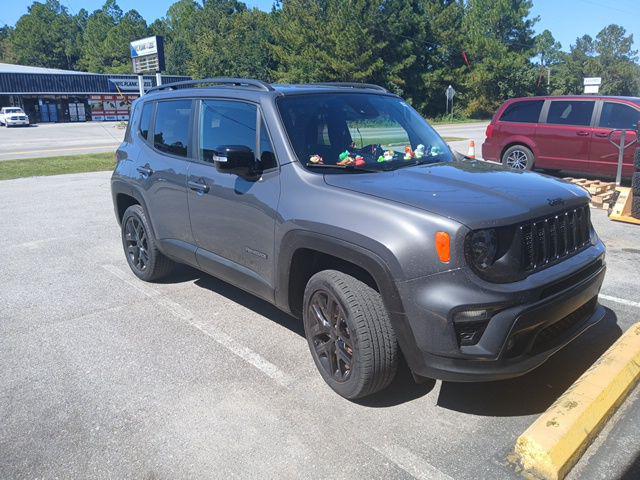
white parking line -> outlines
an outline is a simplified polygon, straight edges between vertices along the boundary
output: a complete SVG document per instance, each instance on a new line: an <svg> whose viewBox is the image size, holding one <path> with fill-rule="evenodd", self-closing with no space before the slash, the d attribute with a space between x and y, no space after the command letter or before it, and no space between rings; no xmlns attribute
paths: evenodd
<svg viewBox="0 0 640 480"><path fill-rule="evenodd" d="M640 308L640 302L637 302L613 296L611 296L603 294L599 294L599 298L618 303L639 308Z"/></svg>
<svg viewBox="0 0 640 480"><path fill-rule="evenodd" d="M281 386L288 387L293 383L293 378L276 366L251 349L241 344L234 339L218 329L212 324L201 321L190 311L179 304L167 298L160 292L138 281L132 279L130 275L113 265L106 264L101 266L107 271L151 299L158 305L163 307L175 316L196 328L222 346L271 378Z"/></svg>
<svg viewBox="0 0 640 480"><path fill-rule="evenodd" d="M425 460L409 450L397 445L389 445L377 446L363 442L368 446L388 459L410 475L420 480L453 480L453 478L443 472Z"/></svg>

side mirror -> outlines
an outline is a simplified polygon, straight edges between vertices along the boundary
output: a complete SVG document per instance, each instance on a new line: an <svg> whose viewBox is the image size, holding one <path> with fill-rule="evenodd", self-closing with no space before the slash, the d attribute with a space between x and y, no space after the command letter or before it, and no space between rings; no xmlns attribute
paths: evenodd
<svg viewBox="0 0 640 480"><path fill-rule="evenodd" d="M215 163L217 169L222 173L234 174L241 177L248 178L255 177L259 174L256 160L254 152L249 148L245 146L229 145L218 147L213 154L212 159Z"/></svg>

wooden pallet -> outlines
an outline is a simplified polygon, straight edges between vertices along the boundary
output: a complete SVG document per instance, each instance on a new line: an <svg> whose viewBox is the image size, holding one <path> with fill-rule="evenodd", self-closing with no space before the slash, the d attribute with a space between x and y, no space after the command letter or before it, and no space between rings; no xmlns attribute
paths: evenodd
<svg viewBox="0 0 640 480"><path fill-rule="evenodd" d="M595 208L604 209L608 209L612 206L614 194L617 185L613 182L604 182L600 180L590 180L583 178L566 177L564 180L580 186L589 192L591 196L591 206Z"/></svg>
<svg viewBox="0 0 640 480"><path fill-rule="evenodd" d="M640 220L631 216L631 208L633 196L633 192L630 188L622 187L617 187L620 193L617 201L613 208L609 218L612 220L639 225L640 225Z"/></svg>

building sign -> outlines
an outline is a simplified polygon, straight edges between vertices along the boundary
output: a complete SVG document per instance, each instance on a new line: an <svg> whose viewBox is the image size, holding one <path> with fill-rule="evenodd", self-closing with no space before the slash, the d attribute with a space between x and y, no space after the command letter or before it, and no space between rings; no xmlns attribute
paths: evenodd
<svg viewBox="0 0 640 480"><path fill-rule="evenodd" d="M130 51L134 73L139 74L160 72L165 69L164 46L163 37L159 36L153 36L130 42Z"/></svg>
<svg viewBox="0 0 640 480"><path fill-rule="evenodd" d="M139 95L91 95L88 100L92 121L126 121L129 119L131 104Z"/></svg>
<svg viewBox="0 0 640 480"><path fill-rule="evenodd" d="M139 92L138 79L125 79L109 78L108 80L114 87L111 91L118 92L130 92L128 91ZM153 87L152 80L150 79L144 79L144 85L145 91Z"/></svg>

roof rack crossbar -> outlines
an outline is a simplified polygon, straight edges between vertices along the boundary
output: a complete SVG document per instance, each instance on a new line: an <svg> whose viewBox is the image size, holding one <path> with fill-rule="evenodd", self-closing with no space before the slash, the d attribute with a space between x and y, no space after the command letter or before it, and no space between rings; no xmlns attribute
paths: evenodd
<svg viewBox="0 0 640 480"><path fill-rule="evenodd" d="M319 82L311 85L329 86L342 87L352 88L371 89L387 92L388 93L387 89L381 86L373 84L353 82Z"/></svg>
<svg viewBox="0 0 640 480"><path fill-rule="evenodd" d="M218 85L256 88L265 91L274 91L273 87L267 83L259 80L242 78L220 77L197 80L189 80L160 85L149 89L146 93L156 92L163 90L174 90L181 88L195 87L209 85Z"/></svg>

